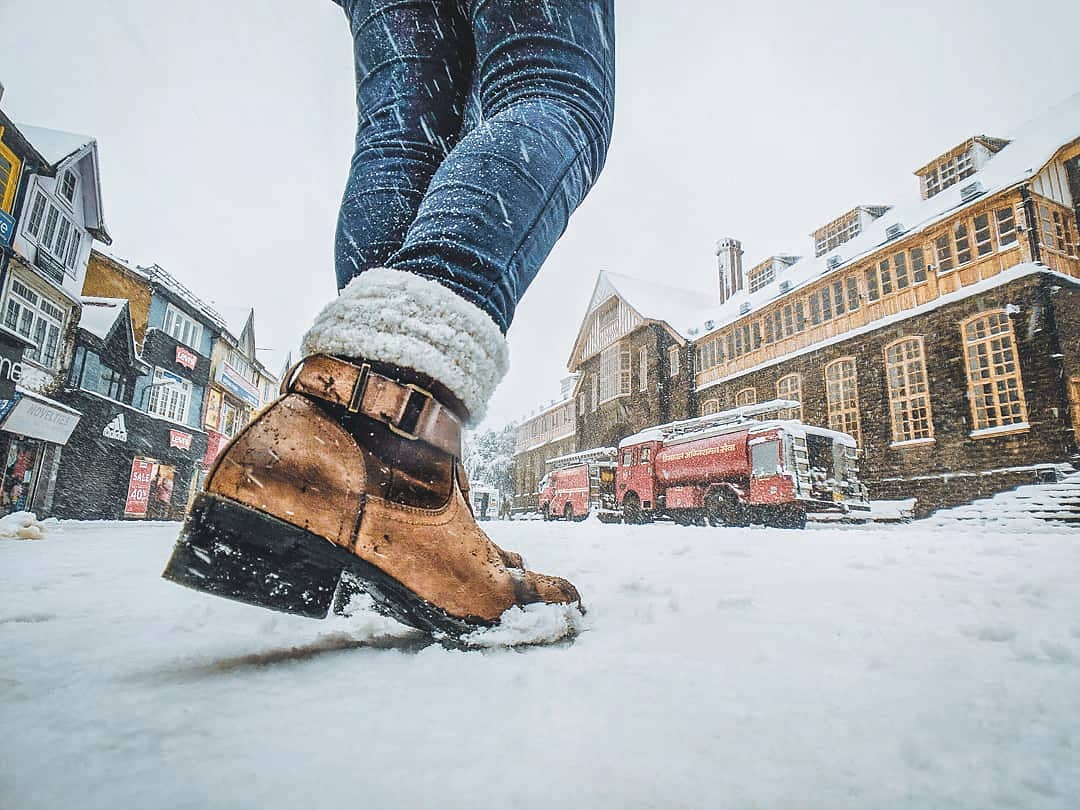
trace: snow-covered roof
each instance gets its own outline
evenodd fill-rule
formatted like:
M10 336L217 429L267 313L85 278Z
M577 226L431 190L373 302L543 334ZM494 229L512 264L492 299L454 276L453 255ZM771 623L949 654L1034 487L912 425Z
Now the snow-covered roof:
M83 306L82 313L78 325L103 341L107 339L115 324L122 314L127 301L124 299L82 296Z
M69 157L81 151L95 143L95 139L91 136L18 123L18 128L39 153L55 167Z
M964 206L975 204L986 197L1034 177L1061 148L1080 137L1080 92L1016 129L1010 143L991 158L979 172L925 200L917 196L917 190L913 189L909 199L896 204L884 215L866 226L860 235L817 258L805 257L784 271L782 276L754 293L740 292L723 304L697 308L684 320L670 325L684 333L695 330L697 339L746 315L745 306L749 302L751 313L775 299L827 274L842 269L886 244L886 229L895 224L901 224L904 236L924 230ZM960 188L980 181L984 192L969 202L962 202ZM842 262L832 269L826 264L831 256L838 256ZM714 321L715 329L705 330L705 321ZM780 291L780 283L790 285L784 294ZM692 294L699 302L705 293Z
M679 288L618 273L605 271L603 275L616 293L645 319L664 321L684 339L688 337L685 326L691 323L693 315L701 309L702 296L701 292Z
M18 128L39 153L46 158L54 170L69 160L88 155L93 182L93 194L85 214L85 226L92 236L104 244L111 244L112 240L104 221L100 176L98 161L96 139L87 135L22 124L17 124Z

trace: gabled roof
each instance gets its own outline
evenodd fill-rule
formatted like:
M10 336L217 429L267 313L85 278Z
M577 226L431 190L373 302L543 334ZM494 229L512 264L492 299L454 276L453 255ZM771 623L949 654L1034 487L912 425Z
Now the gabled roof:
M0 126L4 131L4 139L10 144L15 147L16 151L24 162L31 165L34 169L50 175L52 174L51 162L34 147L16 123L0 110Z
M573 368L580 349L586 338L591 315L599 306L617 296L644 322L659 323L667 327L674 337L685 343L688 337L683 325L692 323L694 314L701 309L701 293L665 285L610 271L600 271L590 301L582 321L568 361L568 367Z
M23 124L18 124L18 128L51 165L56 167L67 159L87 149L96 144L96 140L91 136Z
M959 209L983 201L987 196L1026 182L1038 174L1062 148L1080 139L1080 93L1077 93L1016 130L1009 144L988 161L982 169L964 180L925 200L914 189L908 201L900 202L886 214L868 225L859 236L816 258L803 258L786 270L783 276L753 293L739 292L722 305L701 307L689 320L673 326L680 330L694 329L696 339L700 339L706 321L713 321L717 330L748 314L740 311L749 303L751 313L781 295L795 292L802 286L834 271L838 272L893 240L886 238L886 229L895 224L902 225L904 237L927 229ZM966 203L961 201L961 188L979 181L984 192ZM831 256L838 256L841 262L831 269L827 262ZM781 282L790 285L785 293L780 293ZM697 293L699 300L706 294Z
M95 338L106 348L109 343L116 340L119 334L123 335L125 355L129 366L141 370L144 374L152 368L139 355L136 347L128 302L126 299L83 296L81 300L83 307L77 327Z
M122 315L127 304L125 299L82 296L83 309L78 325L103 341L107 340L112 330Z
M23 124L18 124L18 128L40 154L49 162L54 173L62 167L85 157L90 159L94 188L93 203L85 213L87 230L97 240L107 245L112 244L112 239L107 230L104 220L97 141L91 136Z

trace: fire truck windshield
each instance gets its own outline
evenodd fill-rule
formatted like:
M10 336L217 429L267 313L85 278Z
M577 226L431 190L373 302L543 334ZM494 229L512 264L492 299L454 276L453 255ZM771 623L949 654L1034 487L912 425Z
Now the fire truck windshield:
M779 449L780 443L776 441L765 441L752 446L751 453L752 476L757 477L765 477L777 475L779 462Z

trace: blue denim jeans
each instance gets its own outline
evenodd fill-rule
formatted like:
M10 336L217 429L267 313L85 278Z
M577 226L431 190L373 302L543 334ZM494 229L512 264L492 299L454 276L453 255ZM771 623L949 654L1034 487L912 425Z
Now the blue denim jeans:
M614 0L339 0L349 18L354 44L359 127L336 234L335 261L339 289L368 267L390 267L433 279L485 310L505 333L521 297L602 169L611 135L614 100Z

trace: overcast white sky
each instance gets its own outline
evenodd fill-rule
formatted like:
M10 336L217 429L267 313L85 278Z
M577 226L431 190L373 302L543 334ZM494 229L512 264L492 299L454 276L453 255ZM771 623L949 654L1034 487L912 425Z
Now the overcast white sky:
M971 134L1001 135L1079 89L1080 2L1052 0L1029 7L1003 0L890 4L789 0L762 4L688 0L618 0L618 89L615 136L607 168L521 305L511 332L512 370L491 404L489 426L520 417L554 396L597 273L607 269L703 289L712 282L714 240L727 234L741 239L750 263L774 253L807 254L811 230L859 203L890 203L918 193L912 170ZM354 120L351 45L344 16L329 0L107 0L0 0L2 106L16 121L95 135L100 145L105 212L116 254L145 265L156 261L221 308L255 306L258 345L284 351L294 346L318 309L333 296L332 234L352 141Z

